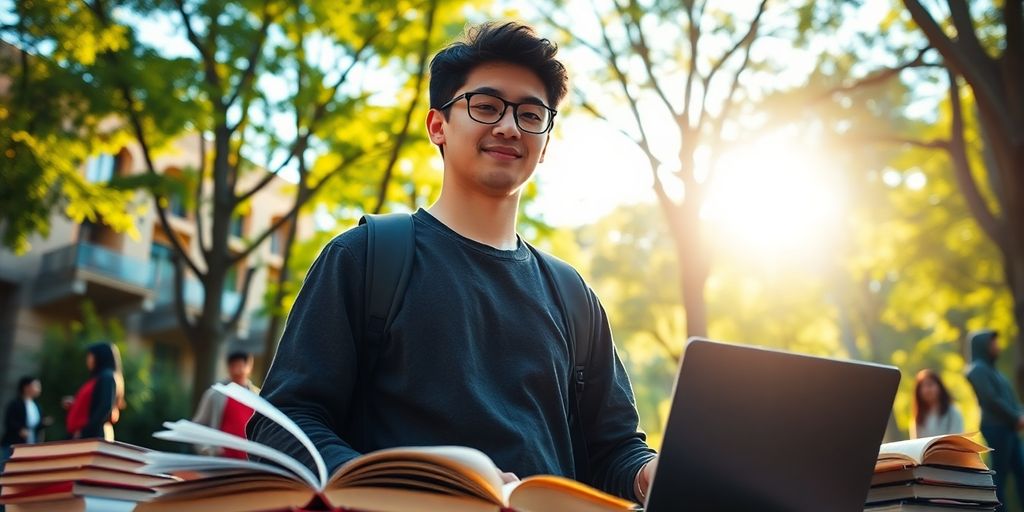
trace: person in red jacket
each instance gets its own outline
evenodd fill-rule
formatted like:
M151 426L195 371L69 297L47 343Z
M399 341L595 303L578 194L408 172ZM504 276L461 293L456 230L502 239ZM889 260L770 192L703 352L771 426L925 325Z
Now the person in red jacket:
M66 426L69 437L73 439L86 438L103 438L107 440L114 440L113 424L118 421L120 411L124 406L124 385L118 348L110 343L97 343L87 347L86 364L90 372L90 377L78 390L73 398L65 397L64 406L68 410Z
M249 407L210 388L204 393L192 421L242 438L246 437L245 428L254 411ZM233 382L258 394L261 390L253 384L250 377L253 368L254 358L252 354L244 351L235 351L228 355L226 361L229 379L223 383ZM247 455L243 452L228 448L222 448L206 445L197 445L196 450L201 454L246 459Z

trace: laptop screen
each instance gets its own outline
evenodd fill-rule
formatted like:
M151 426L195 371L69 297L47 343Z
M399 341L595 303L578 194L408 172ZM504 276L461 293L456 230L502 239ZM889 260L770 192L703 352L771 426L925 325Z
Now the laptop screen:
M901 373L895 367L817 357L695 338L689 340L682 359L657 470L651 485L646 511L667 512L685 507L692 510L765 511L862 511L875 461L891 410Z

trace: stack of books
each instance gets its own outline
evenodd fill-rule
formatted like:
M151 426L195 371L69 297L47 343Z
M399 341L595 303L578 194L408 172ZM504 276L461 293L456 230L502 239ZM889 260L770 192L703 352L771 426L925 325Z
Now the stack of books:
M155 487L178 480L170 476L136 473L144 464L149 450L128 444L97 439L85 439L13 446L12 455L0 476L0 504L6 505L6 512L81 511L125 512L134 510L137 502L150 499L156 495Z
M962 435L953 434L882 444L866 501L865 511L878 512L894 512L976 510L993 511L999 505L993 478L993 473L983 461L981 454L990 451L988 447L981 445Z

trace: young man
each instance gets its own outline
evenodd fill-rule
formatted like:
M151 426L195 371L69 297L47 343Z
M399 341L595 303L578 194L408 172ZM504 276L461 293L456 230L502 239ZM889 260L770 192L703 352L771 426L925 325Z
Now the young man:
M466 445L485 451L511 478L541 473L569 476L628 499L642 501L653 470L654 454L640 431L631 386L615 350L605 314L591 291L595 330L586 380L587 407L581 412L582 433L576 432L571 420L569 322L533 251L515 234L520 192L544 157L557 106L566 93L567 76L551 42L538 38L528 26L485 24L468 31L466 40L442 49L431 62L430 105L426 125L430 140L440 148L444 162L444 181L438 202L413 214L415 241L413 270L387 337L377 347L368 347L364 335L367 234L365 225L342 234L328 244L310 270L295 302L262 395L297 422L316 444L331 470L364 452L402 445ZM296 440L257 414L247 429L250 437L313 465ZM574 441L585 445L585 457L573 452Z
M254 413L252 409L243 404L216 392L211 388L206 391L202 397L192 421L238 436L245 437L245 426ZM254 359L253 355L244 351L235 351L228 354L226 362L229 379L224 382L233 382L256 393L260 391L250 380ZM201 445L197 445L196 450L200 453L210 455L217 455L242 459L247 457L245 453L238 450Z

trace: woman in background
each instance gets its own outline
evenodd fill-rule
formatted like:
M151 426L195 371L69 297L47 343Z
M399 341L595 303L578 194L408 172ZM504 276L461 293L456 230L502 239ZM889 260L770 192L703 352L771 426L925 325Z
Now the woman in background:
M96 343L87 348L86 363L91 376L79 389L73 399L66 399L64 404L68 411L66 425L69 436L74 439L83 438L102 438L113 441L114 437L113 424L118 421L120 409L124 408L124 385L118 348L111 343Z
M16 397L9 402L5 410L4 431L0 444L6 449L15 444L34 443L40 440L41 429L46 426L36 401L42 390L40 380L32 376L25 376L18 380Z
M952 401L947 389L936 372L929 369L922 369L917 373L913 406L913 420L910 426L910 438L912 439L963 432L963 417L958 407Z

